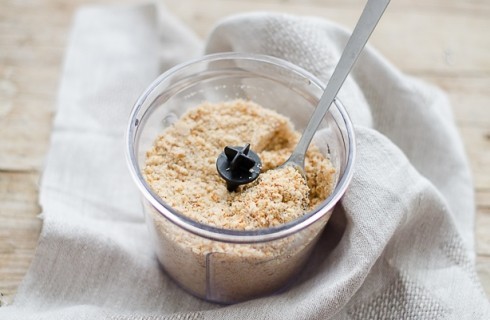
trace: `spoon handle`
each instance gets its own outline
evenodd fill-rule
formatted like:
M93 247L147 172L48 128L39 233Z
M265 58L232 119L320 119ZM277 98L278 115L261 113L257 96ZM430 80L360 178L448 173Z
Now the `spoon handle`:
M334 100L338 92L352 68L374 29L384 12L390 0L368 0L368 1L350 38L331 77L321 98L309 121L307 126L300 139L296 147L287 162L292 162L304 168L304 164L305 154L312 139L318 127Z

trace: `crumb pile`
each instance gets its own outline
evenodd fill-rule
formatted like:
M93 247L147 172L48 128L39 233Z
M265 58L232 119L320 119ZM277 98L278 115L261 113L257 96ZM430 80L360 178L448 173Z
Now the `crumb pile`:
M216 104L205 103L191 109L159 136L148 153L144 174L145 178L154 191L172 207L195 221L220 228L240 230L251 230L276 226L296 219L328 197L333 188L335 170L328 159L313 145L308 150L305 163L306 181L296 169L289 167L275 170L271 170L282 164L290 155L300 136L287 118L250 101L236 100ZM252 148L262 160L262 172L257 180L252 183L240 186L237 192L228 192L225 181L218 174L216 168L216 159L225 146L240 146L250 142Z

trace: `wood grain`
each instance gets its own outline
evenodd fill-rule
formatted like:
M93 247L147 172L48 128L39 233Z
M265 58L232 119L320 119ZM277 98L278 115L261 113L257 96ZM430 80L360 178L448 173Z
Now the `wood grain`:
M38 205L38 182L48 145L64 51L68 40L73 13L83 4L115 4L118 0L80 0L70 1L54 0L38 1L0 0L0 273L0 303L11 301L33 257L42 225L38 215L42 210ZM389 60L401 70L438 86L447 92L454 109L454 116L462 137L473 173L477 208L476 216L477 270L486 292L490 295L490 188L490 93L490 38L486 35L490 27L490 2L483 0L400 0L392 2L370 42ZM215 23L226 15L259 10L276 11L295 14L320 16L337 22L348 28L353 27L364 5L363 0L207 0L204 6L202 0L165 1L164 5L199 35L204 38Z

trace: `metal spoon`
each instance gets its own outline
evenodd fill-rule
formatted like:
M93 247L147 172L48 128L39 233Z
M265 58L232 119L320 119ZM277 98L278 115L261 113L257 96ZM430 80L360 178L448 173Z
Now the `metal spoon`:
M329 109L342 85L347 77L370 36L384 12L390 0L368 0L359 20L349 40L318 104L311 117L297 145L288 160L278 168L291 165L297 168L305 178L304 164L306 152L317 129Z
M276 169L286 166L294 166L306 178L304 168L305 154L318 127L333 101L342 85L356 61L375 27L380 19L390 0L368 0L359 20L350 38L319 102L309 121L309 122L296 147L287 161ZM250 183L256 179L260 172L261 164L260 159L257 154L250 149L250 144L243 146L227 146L217 159L216 165L219 175L226 181L227 189L231 192L236 191L239 185Z

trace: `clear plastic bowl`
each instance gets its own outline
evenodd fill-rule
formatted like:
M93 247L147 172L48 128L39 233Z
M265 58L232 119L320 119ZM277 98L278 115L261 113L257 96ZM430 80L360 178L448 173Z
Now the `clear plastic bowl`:
M303 130L324 89L324 84L310 73L286 61L265 55L230 53L222 53L207 56L172 68L155 80L137 101L131 114L127 134L127 157L131 174L142 195L145 217L159 262L170 276L183 288L194 295L209 301L229 304L277 292L286 287L301 270L308 258L335 205L344 193L352 176L355 149L354 134L351 122L342 104L337 99L325 117L313 141L331 161L336 170L336 184L332 194L316 208L298 219L278 227L248 231L221 229L193 221L172 208L154 193L142 175L146 154L160 133L187 110L204 102L220 102L237 99L251 100L290 118L297 131Z

